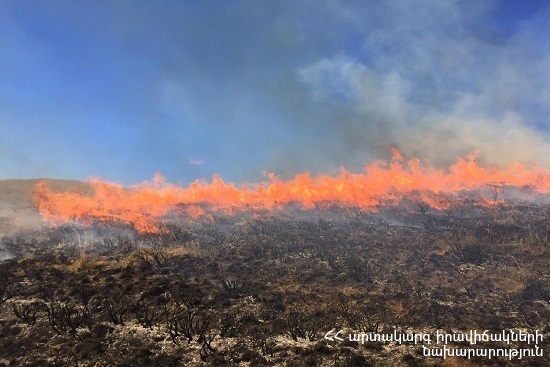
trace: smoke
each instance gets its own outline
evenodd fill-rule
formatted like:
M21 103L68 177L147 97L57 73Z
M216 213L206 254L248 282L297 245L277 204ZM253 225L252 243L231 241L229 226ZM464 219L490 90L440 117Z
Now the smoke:
M550 167L550 72L550 45L545 36L550 33L550 5L527 2L512 10L508 1L402 0L375 1L335 0L284 0L260 4L252 0L222 2L205 0L200 2L165 2L162 6L148 1L112 2L90 7L70 1L44 2L37 8L6 1L6 11L0 13L0 46L7 54L0 61L0 79L6 82L10 93L0 94L0 164L4 177L100 177L129 184L149 178L158 170L172 181L188 182L218 173L228 181L259 181L266 170L285 178L304 171L329 173L343 166L356 170L376 159L390 159L390 147L396 147L406 158L417 157L442 167L477 149L482 163L506 165L513 161ZM525 15L517 10L530 9Z
M406 156L423 158L438 166L451 164L457 158L477 149L483 163L505 165L515 161L550 166L550 143L546 115L550 110L548 100L550 81L545 65L550 59L550 52L538 32L549 24L550 14L547 8L530 21L524 21L512 34L500 34L489 26L479 24L480 18L486 22L492 3L488 2L475 8L462 2L440 1L391 1L364 9L356 4L335 4L332 9L341 9L340 16L354 24L362 40L362 50L368 56L363 58L344 52L319 59L298 69L295 75L308 94L307 107L321 110L314 121L299 121L309 128L308 147L317 146L320 151L325 147L330 154L321 154L323 164L357 163L379 155L382 147L395 146ZM297 154L285 147L284 159L303 155L303 149ZM367 13L367 19L360 19Z
M347 100L349 112L337 117L339 121L320 121L328 126L320 126L317 122L317 128L327 128L333 130L333 136L340 140L336 147L331 147L331 152L340 155L369 153L382 146L395 145L404 155L426 158L436 165L450 165L457 158L477 149L486 163L504 165L514 161L537 163L548 166L550 154L549 136L530 126L521 113L504 108L501 113L491 111L489 106L495 105L488 93L479 95L464 93L439 104L426 101L415 102L412 98L415 93L412 83L394 69L382 75L363 64L339 57L333 60L322 60L299 71L300 78L310 87L312 98L320 103L330 104L339 99ZM449 105L446 112L440 108Z
M267 10L258 9L256 2L242 2L238 8L224 11L227 16L212 15L222 27L221 34L192 22L186 26L196 35L192 40L182 35L187 53L173 61L162 90L164 107L185 114L198 138L188 144L209 163L200 169L218 165L214 170L230 180L259 180L258 173L267 170L286 178L303 171L334 172L341 166L358 169L375 159L389 159L391 147L397 147L406 158L420 157L439 167L453 164L457 158L477 150L481 163L505 166L514 161L550 167L550 147L548 122L550 81L545 65L550 53L539 33L549 17L548 9L541 9L538 15L508 28L495 24L497 3L491 1L467 2L425 0L374 2L333 0L318 2L305 1L279 2ZM200 77L200 88L193 84L190 74ZM206 51L225 56L221 59L206 57ZM174 66L179 59L184 66Z
M3 248L3 246L0 246L0 262L6 260L8 260L14 257L13 255L12 255Z

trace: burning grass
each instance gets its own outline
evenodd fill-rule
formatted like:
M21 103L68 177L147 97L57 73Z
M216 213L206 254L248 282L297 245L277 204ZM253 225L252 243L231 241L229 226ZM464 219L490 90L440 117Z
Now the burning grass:
M270 181L255 185L229 185L216 176L211 183L196 182L188 187L166 184L161 178L129 188L94 180L86 191L72 192L51 188L43 181L35 192L35 202L48 225L1 238L0 248L7 255L0 265L0 365L85 366L163 365L168 366L264 366L437 366L442 360L424 357L418 346L373 343L333 342L322 338L331 329L378 333L483 330L539 330L547 335L550 312L549 253L550 195L546 172L517 165L501 170L479 167L471 156L442 172L424 167L415 159L405 163L397 152L390 164L375 163L358 175L343 171L335 177L302 175L286 182L270 176ZM470 365L523 365L521 360L474 360ZM548 356L527 360L532 365L547 365ZM467 361L454 359L453 363L465 366Z
M365 167L363 173L352 173L343 169L335 176L302 174L289 181L282 181L270 173L268 181L257 184L230 184L215 175L211 182L196 181L187 187L167 184L159 174L151 181L125 188L119 185L94 179L90 183L94 190L92 196L76 192L52 192L44 182L39 184L35 192L35 201L43 218L53 224L75 221L86 224L99 221L119 221L132 224L140 233L154 233L160 230L158 222L175 212L193 219L212 220L216 213L231 214L245 210L280 210L292 206L309 209L328 204L349 207L356 207L366 211L374 212L406 201L422 212L432 209L452 211L471 195L478 205L489 206L504 203L508 200L538 200L550 192L550 185L547 172L537 168L529 169L516 163L502 170L494 167L484 168L477 164L474 155L459 160L446 170L438 170L422 165L418 159L411 159L406 163L395 149L392 162L377 162Z

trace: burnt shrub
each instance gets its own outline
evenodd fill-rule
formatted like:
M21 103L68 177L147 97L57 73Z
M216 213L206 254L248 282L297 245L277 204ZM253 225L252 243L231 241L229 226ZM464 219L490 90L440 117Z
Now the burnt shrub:
M330 348L324 343L320 342L315 344L314 349L317 353L324 354L329 354L331 353Z
M24 302L20 301L13 303L13 309L15 316L22 320L29 325L33 325L37 322L38 314L43 308L41 303L36 301L34 302Z
M256 351L246 348L242 353L240 359L241 361L246 362L250 362L263 358L264 360L266 359L262 356Z
M544 300L548 300L550 297L550 288L547 280L546 282L541 278L532 276L527 278L524 282L525 283L525 287L522 294L524 300L535 300L539 299Z
M344 361L343 366L350 367L370 367L374 365L364 356L359 354L351 353L347 356L346 357Z
M108 334L112 333L115 329L112 327L108 325L101 323L99 324L94 325L91 331L93 336L98 339L104 339Z
M416 358L411 354L409 353L410 354L405 354L402 358L402 360L407 366L412 367L416 367L420 366L420 364Z
M488 261L490 256L490 249L488 245L475 242L468 242L464 243L459 243L452 245L452 253L458 265L472 263L470 264L481 265Z

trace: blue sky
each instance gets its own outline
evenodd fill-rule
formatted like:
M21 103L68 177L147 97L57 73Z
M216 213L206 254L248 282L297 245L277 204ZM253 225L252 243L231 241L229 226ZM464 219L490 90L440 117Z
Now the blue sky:
M375 159L388 158L388 146L397 147L407 157L417 156L441 167L450 163L457 157L479 147L482 163L505 165L513 160L550 167L550 41L550 3L546 1L496 1L406 0L382 1L327 0L259 1L30 1L0 0L0 178L49 177L79 179L95 176L128 184L149 179L159 171L170 181L186 183L218 173L230 181L258 181L266 170L285 177L304 171L331 173L343 166L356 170Z

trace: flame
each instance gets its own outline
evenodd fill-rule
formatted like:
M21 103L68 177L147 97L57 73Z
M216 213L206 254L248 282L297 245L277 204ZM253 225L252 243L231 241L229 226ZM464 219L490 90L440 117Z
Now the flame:
M504 169L493 167L482 167L477 163L475 154L459 159L445 171L423 166L418 158L405 161L395 149L390 162L377 161L367 166L359 173L352 173L343 168L336 176L301 174L286 182L269 173L267 181L255 184L243 184L225 183L219 175L214 175L211 182L197 180L186 187L166 183L164 177L158 174L150 181L124 188L120 185L95 179L89 181L95 192L90 196L74 192L52 192L44 182L40 182L35 191L35 198L42 217L51 224L78 221L85 224L103 220L131 223L139 232L159 232L158 221L174 210L188 217L212 218L200 205L209 204L215 209L230 213L237 207L243 208L276 209L290 203L296 203L307 209L323 202L335 202L354 205L366 210L376 211L380 205L395 204L407 197L440 210L447 208L450 204L444 195L452 195L464 190L483 188L499 190L505 186L528 187L533 191L544 194L550 193L550 185L547 172L539 168L528 169L517 162ZM496 204L497 195L493 198Z

